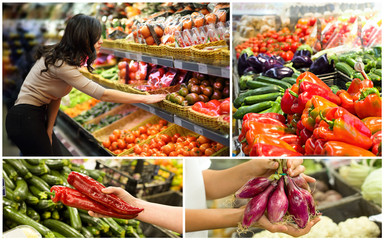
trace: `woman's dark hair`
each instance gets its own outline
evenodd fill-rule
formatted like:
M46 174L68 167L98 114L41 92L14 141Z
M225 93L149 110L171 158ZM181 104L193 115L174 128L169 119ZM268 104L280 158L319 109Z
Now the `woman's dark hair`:
M81 67L85 62L90 73L93 69L91 65L97 57L97 54L94 46L101 37L101 24L96 18L82 14L77 14L69 19L63 36L60 42L54 45L41 47L37 50L36 59L43 57L45 57L45 67L47 67L40 72L47 72L49 64L59 67L65 62L70 65ZM62 62L57 63L58 60L62 60Z

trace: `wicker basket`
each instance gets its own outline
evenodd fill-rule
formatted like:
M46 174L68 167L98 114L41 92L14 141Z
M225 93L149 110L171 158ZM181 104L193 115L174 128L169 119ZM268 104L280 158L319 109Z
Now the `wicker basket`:
M192 56L191 47L187 47L183 48L179 47L175 47L174 44L170 44L172 45L166 45L166 54L164 55L171 56L175 59L186 60L190 61L190 60Z
M230 123L224 120L223 118L227 116L228 115L222 115L218 117L219 126L220 126L219 128L221 132L225 134L229 134L230 132Z
M207 115L196 111L191 108L189 110L189 119L193 122L210 129L217 130L220 128L220 125L218 121L218 116L209 116Z
M115 48L116 46L116 42L115 40L105 39L104 38L102 45L102 47L107 48Z
M207 47L208 47L224 45L226 44L224 40L219 40L221 41L212 42L204 44L196 45L191 47L192 57L196 62L200 62L212 65L221 65L223 61L222 59L223 57L223 53L222 48L220 48L213 50L202 50ZM229 61L228 60L227 65L229 65Z
M187 106L183 106L170 102L172 101L167 100L163 100L164 109L169 112L172 113L176 114L178 116L188 119L189 117L189 109L192 107Z
M166 46L162 45L163 46L153 45L147 45L146 50L145 48L146 53L150 54L154 56L160 56L158 57L167 56L166 53Z
M127 47L130 48L131 51L133 51L141 53L145 53L145 50L147 45L143 44L136 43L132 42L129 42Z
M116 89L117 81L112 81L108 79L106 79L97 74L92 74L92 78L91 79L96 82L99 83L99 84L109 88Z
M230 51L227 49L221 49L221 61L220 65L225 66L229 66L230 64Z

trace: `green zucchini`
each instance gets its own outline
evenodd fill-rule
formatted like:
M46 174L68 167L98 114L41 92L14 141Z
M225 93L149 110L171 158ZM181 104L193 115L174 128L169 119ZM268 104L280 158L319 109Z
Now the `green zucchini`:
M14 167L11 165L3 161L3 169L7 174L10 179L14 181L15 181L18 176L18 174Z
M36 210L43 211L53 211L55 208L55 203L51 200L40 200L38 204L35 207Z
M38 198L28 191L27 193L27 197L25 198L25 202L29 205L35 205L39 203L39 198Z
M84 238L84 236L79 232L78 231L67 224L61 221L53 219L47 219L43 221L43 225L54 231L59 233L68 238Z
M31 165L39 165L40 163L40 159L32 158L34 159L25 159L25 161L29 163Z
M292 85L296 84L296 78L290 77L285 77L280 80L288 83Z
M345 74L350 78L352 78L354 73L355 73L355 70L348 65L347 63L343 62L338 62L335 66L336 69Z
M53 212L52 210L52 214L51 218L57 220L61 219L60 218L60 215L58 210L54 210Z
M69 160L67 159L47 159L43 162L50 168L48 169L55 170L62 170L64 166L68 166L69 164Z
M14 190L16 186L15 185L12 180L11 180L7 174L4 170L3 168L3 176L5 187L10 188L12 190Z
M26 214L27 210L27 205L23 200L21 203L20 201L20 206L18 211L23 214Z
M15 201L14 198L15 198L14 193L10 188L7 188L5 189L6 193L5 197L6 197L11 200L14 201Z
M294 72L291 77L295 78L296 79L302 74L299 72Z
M260 76L256 78L256 81L258 81L262 82L279 86L283 88L284 90L291 87L292 85L286 82L282 81L281 80L268 77L264 76Z
M52 217L52 212L50 211L45 211L41 214L41 218L44 219L48 219Z
M84 169L73 165L69 167L71 168L70 169L73 171L78 172L83 174L88 175L88 172Z
M20 205L19 203L15 202L12 200L6 197L4 197L3 200L3 207L4 207L8 206L13 208L17 210L19 209Z
M96 236L100 235L100 230L94 226L87 226L84 228L94 236Z
M82 235L86 238L94 238L94 236L91 231L86 228L87 227L82 227L80 232L81 232ZM100 233L100 232L99 230L95 228L98 233Z
M262 102L269 101L274 101L280 96L282 96L282 93L278 92L279 93L272 93L257 95L249 96L244 99L244 103L247 105L250 105Z
M262 94L278 92L283 92L283 90L281 87L274 85L271 86L254 89L249 90L246 92L239 95L234 101L234 107L237 108L241 107L241 106L243 103L245 98L249 96Z
M55 170L51 170L50 174L57 177L61 178L63 182L62 185L70 187L68 186L70 186L67 181L67 178L62 175L59 171Z
M250 113L257 113L269 108L272 107L273 102L271 101L268 101L264 102L258 103L251 105L247 106L243 106L237 109L237 110L233 115L234 118L238 119L242 119L245 114Z
M14 193L14 201L19 202L21 202L25 200L27 196L28 190L28 186L25 180L20 177L18 177L16 181L16 187L13 193Z
M11 220L21 225L28 225L32 227L37 230L40 234L46 238L53 238L55 237L51 230L45 226L35 221L31 218L21 213L14 209L9 207L5 207L4 209L3 207L3 214L6 219Z
M69 213L70 225L75 229L79 231L81 231L82 225L81 219L77 208L71 207L67 207L67 209Z
M100 182L102 182L103 178L102 173L101 175L99 170L90 170L86 169L86 170L88 173L87 175L96 180Z
M80 211L79 210L79 215L83 223L88 223L86 224L92 225L101 230L104 232L108 232L110 227L110 226L103 221L99 218L96 218L89 215Z
M41 175L40 178L47 183L52 186L55 185L62 185L63 183L63 179L59 177L53 175L47 174L43 174L45 175Z
M357 62L355 59L351 58L347 58L345 62L352 68L354 69L354 67Z
M19 159L3 159L15 169L19 176L21 176L25 179L30 179L32 176L32 174Z
M113 234L120 238L124 238L125 236L125 229L121 227L118 223L111 218L103 218L104 221L109 225L111 230Z
M61 169L61 173L66 175L71 173L72 172L71 168L67 166L63 166L62 171Z
M26 211L27 216L34 220L38 222L42 219L41 218L38 212L36 211L32 208L28 206L27 207L27 213Z
M41 190L35 186L29 185L29 189L30 193L41 200L49 199L48 198L48 196L46 192Z
M266 87L271 86L270 84L258 81L247 81L246 84L247 88L250 89L254 89L262 87Z
M28 184L36 187L42 191L50 192L50 187L48 183L47 183L39 177L34 175L29 179L27 180Z
M129 224L129 220L127 219L125 219L113 218L114 222L115 221L120 225L125 225Z
M33 174L39 176L40 176L49 172L49 168L45 164L44 162L40 162L39 165L32 165L28 163L28 162L23 159L21 159L22 164Z
M65 236L57 232L53 231L53 232L55 236L55 238L65 238Z
M382 77L382 69L375 69L377 68L373 69L370 71L377 75L381 77Z

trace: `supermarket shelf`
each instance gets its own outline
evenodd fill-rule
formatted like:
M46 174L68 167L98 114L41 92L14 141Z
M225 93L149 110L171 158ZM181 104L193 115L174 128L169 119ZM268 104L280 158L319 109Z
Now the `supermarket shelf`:
M163 66L192 71L219 77L228 78L230 77L230 73L229 66L227 67L210 65L201 63L178 60L171 58L165 58L157 57L136 52L131 52L117 49L105 48L102 47L100 50L101 53L110 54L119 57L131 59L161 65Z
M153 106L145 104L138 103L136 104L131 104L160 117L168 121L169 122L174 123L178 125L194 132L200 135L202 135L212 140L220 143L226 146L229 146L229 134L224 134L206 128L195 123L190 122L190 121L175 115Z

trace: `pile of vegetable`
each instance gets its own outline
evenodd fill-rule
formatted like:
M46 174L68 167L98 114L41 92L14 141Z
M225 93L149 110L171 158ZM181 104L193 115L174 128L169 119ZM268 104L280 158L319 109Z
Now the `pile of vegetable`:
M80 91L75 88L72 88L68 95L63 98L60 107L60 109L63 111L70 108L74 108L75 106L85 102L88 100L92 99L92 97Z
M123 114L118 114L114 115L109 115L103 118L97 123L86 123L83 125L86 130L92 133L93 132L111 124L116 121L122 118L123 116Z
M250 180L240 189L236 192L235 196L238 198L250 198L250 201L246 205L242 222L242 227L247 228L258 221L265 213L271 223L291 222L296 224L298 228L305 228L307 224L310 220L318 215L313 197L310 192L308 184L302 176L292 177L286 174L287 167L286 164L286 160L275 160L279 162L279 168L276 174L274 174L267 178L265 177L258 177Z
M77 116L73 118L75 121L82 125L83 124L105 113L109 111L120 104L116 103L102 102L100 102L95 105L95 106L88 110L83 112Z
M111 213L111 208L96 208L97 205L82 193L95 191L88 186L101 186L98 182L102 181L104 174L102 171L85 169L82 165L77 165L66 159L3 159L3 176L5 184L6 195L3 199L4 231L11 229L19 225L27 225L36 229L43 237L50 238L64 238L123 237L134 237L143 236L138 221L131 219L123 219L116 215L112 218L96 218L89 216L82 206L93 206L92 210L105 209ZM87 180L81 181L75 178L76 181L69 181L75 186L83 192L81 193L70 187L67 181L67 176L73 172ZM51 189L55 191L55 197L51 199ZM91 202L94 205L86 205Z

